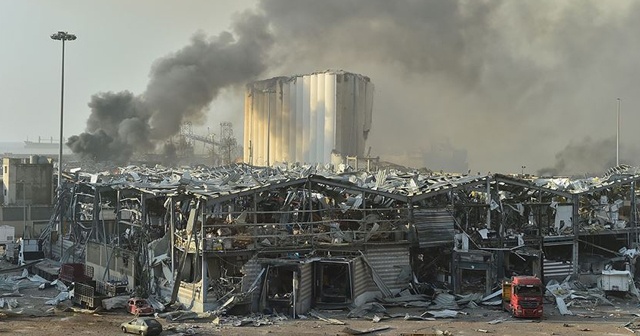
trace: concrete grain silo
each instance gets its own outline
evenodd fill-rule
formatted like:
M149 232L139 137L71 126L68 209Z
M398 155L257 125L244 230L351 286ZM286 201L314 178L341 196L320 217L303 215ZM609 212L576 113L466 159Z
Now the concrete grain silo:
M277 162L329 163L333 153L345 156L363 156L372 119L373 84L367 76L342 71L327 71L289 77L278 77L254 82L247 85L245 100L244 139L244 162L255 165L270 165Z

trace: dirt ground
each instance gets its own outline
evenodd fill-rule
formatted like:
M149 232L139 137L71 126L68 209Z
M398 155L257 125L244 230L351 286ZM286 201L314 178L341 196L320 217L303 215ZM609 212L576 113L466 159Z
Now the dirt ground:
M623 304L603 310L574 310L575 316L560 316L552 303L546 306L545 318L534 321L510 318L505 312L483 308L463 309L464 314L452 319L441 319L434 321L408 321L401 318L388 319L375 323L366 319L346 319L346 312L322 312L325 316L339 319L347 325L332 325L313 318L281 321L272 325L236 327L232 325L215 326L210 320L189 321L178 323L169 323L163 319L159 319L165 329L161 335L268 335L346 335L342 332L345 327L360 330L388 327L388 329L366 335L480 335L484 334L511 335L632 335L630 331L624 328L624 324L636 317L633 312L638 310L634 304ZM123 335L119 328L120 324L132 317L123 311L113 312L102 312L91 314L56 311L52 315L43 317L7 316L0 319L0 335L32 335L36 336L69 335L98 335L102 336ZM422 311L413 309L395 308L396 312L401 311L418 316ZM488 322L502 319L502 322L493 325ZM189 329L194 333L188 333Z
M194 320L171 323L162 317L158 319L164 326L163 336L177 335L345 335L343 331L345 327L363 331L368 329L389 327L382 331L367 333L365 335L406 335L410 336L431 335L481 335L485 334L504 335L629 335L634 334L623 326L638 316L638 302L630 299L610 298L615 306L570 307L574 316L561 316L553 303L546 303L544 318L539 320L514 319L502 310L490 307L467 308L460 310L457 317L432 321L406 320L402 317L384 319L374 324L371 318L351 319L346 318L348 311L319 311L325 316L343 321L346 325L333 325L312 317L304 319L289 319L256 327L252 325L238 327L230 323L215 325L211 319ZM45 289L31 288L22 288L18 292L0 285L0 300L14 300L18 305L10 309L6 307L0 308L0 335L29 335L37 336L70 335L98 335L103 336L124 335L120 330L120 324L134 318L122 308L112 311L100 311L93 313L67 311L68 303L57 306L45 305L46 301L57 296L60 291L54 287ZM388 314L420 316L426 309L421 308L408 308L396 307L388 309ZM12 274L0 274L0 284L6 283L6 276L21 274L19 272ZM0 269L9 266L0 261ZM492 320L500 323L491 324ZM223 317L222 322L228 320Z

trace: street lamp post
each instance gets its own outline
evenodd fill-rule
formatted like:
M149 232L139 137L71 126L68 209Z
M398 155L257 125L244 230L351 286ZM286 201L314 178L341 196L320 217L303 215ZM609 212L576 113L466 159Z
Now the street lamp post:
M621 99L617 97L617 120L616 139L616 167L619 166L619 150L620 130L620 109Z
M58 183L57 188L58 198L58 202L62 202L62 168L63 146L63 127L64 105L64 71L65 61L64 63L65 55L65 41L71 41L76 40L76 35L61 31L51 35L51 39L62 41L61 79L61 88L60 111L59 149L58 168ZM63 228L63 215L62 207L59 207L59 214L60 235L61 247L61 261L62 259L64 247L63 242L64 229Z
M22 190L23 188L23 201L24 211L23 226L23 230L22 237L24 240L25 236L26 229L27 215L27 208L26 195L26 191L25 184L26 186L26 181L23 181Z

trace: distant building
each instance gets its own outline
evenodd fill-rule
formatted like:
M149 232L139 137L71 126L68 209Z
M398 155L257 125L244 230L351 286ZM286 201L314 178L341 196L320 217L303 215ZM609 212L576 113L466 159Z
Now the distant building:
M16 236L23 236L26 231L28 236L36 235L40 228L46 226L50 217L52 208L54 188L53 171L53 164L45 157L33 155L28 158L16 158L4 157L3 160L1 184L2 188L0 214L0 224L16 227Z
M371 127L374 85L367 76L341 71L326 71L289 77L277 77L247 84L245 101L244 142L244 162L254 165L270 165L277 162L329 163L333 160L331 155L337 153L344 157L351 156L364 156L367 138Z

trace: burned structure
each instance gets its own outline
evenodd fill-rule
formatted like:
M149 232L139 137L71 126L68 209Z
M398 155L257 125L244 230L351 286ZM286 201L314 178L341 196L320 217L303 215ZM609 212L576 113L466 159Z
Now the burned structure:
M630 253L638 240L635 184L640 177L634 169L625 166L602 177L582 179L533 177L520 175L451 175L412 171L382 170L372 172L350 170L338 173L320 166L280 165L266 168L240 164L213 168L202 167L176 170L159 167L126 167L88 174L80 172L66 180L63 200L65 212L52 217L49 230L45 230L40 239L52 242L44 247L60 244L52 233L59 217L69 224L60 258L65 262L80 262L92 267L95 282L124 286L140 295L155 295L167 303L177 302L194 311L212 311L231 301L238 312L275 311L295 316L315 307L343 307L360 304L374 297L387 301L403 290L426 295L436 287L452 288L456 293L488 293L501 279L514 275L535 275L548 279L574 274L597 275L604 269L624 269L625 265L635 266L635 255Z
M365 144L371 127L374 85L368 77L343 71L328 71L289 77L277 77L248 84L245 97L244 149L244 163L268 166L276 162L329 163L335 158L363 156L365 152Z

